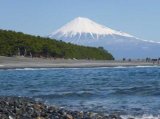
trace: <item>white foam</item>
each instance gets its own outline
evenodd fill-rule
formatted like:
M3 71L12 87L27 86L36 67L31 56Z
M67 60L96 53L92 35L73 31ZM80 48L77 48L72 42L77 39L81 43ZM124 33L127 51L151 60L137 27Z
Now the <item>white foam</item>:
M116 66L116 67L113 68L128 68L130 67L120 66Z
M57 69L55 68L17 68L15 69L10 69L13 70L27 70L25 71L30 70L44 70Z
M150 65L146 66L136 66L137 68L141 68L154 67L160 67L158 65L148 66Z
M22 70L23 72L23 70L27 71L32 70L53 70L64 69L66 68L16 68L14 69L7 69L8 70ZM5 70L6 70L6 69L5 69Z
M160 115L156 116L144 114L145 115L139 116L135 116L127 115L121 116L122 119L126 119L130 118L137 119L160 119Z

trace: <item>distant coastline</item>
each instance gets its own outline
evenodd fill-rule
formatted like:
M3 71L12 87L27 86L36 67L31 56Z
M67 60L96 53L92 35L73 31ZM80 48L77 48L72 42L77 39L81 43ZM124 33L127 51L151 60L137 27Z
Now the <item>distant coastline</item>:
M35 58L17 57L8 57L0 56L0 69L8 69L25 68L84 68L101 67L123 67L140 66L160 66L160 64L157 63L159 62L154 62L138 61L122 61L104 60L86 60L68 59L61 59L39 58Z

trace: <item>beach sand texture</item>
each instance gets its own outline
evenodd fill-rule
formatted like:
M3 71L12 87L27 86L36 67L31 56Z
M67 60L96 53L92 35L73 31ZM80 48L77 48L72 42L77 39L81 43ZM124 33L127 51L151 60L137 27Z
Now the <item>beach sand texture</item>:
M157 63L141 61L124 61L100 60L85 60L67 59L63 59L39 58L35 58L17 57L6 57L0 56L0 68L2 69L19 68L74 68L74 67L76 68L81 67L79 68L92 67L110 67L127 66L149 66L160 65Z

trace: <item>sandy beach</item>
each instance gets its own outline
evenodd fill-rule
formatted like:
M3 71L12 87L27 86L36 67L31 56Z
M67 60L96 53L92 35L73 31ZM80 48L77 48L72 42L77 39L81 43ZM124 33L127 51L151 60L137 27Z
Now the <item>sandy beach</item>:
M98 60L85 60L67 59L53 59L47 58L49 59L39 58L35 58L17 57L6 57L0 56L0 69L4 69L21 68L77 68L94 67L110 67L127 66L149 66L160 65L157 63L141 61L116 61Z

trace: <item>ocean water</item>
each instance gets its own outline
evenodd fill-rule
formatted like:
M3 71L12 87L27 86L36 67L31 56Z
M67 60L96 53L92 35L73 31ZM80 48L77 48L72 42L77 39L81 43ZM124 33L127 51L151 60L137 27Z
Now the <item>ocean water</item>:
M22 69L16 69L0 70L0 96L25 96L34 98L36 100L40 100L50 105L54 105L72 110L80 110L97 112L106 114L117 113L121 115L125 118L129 116L134 116L141 118L143 117L147 119L155 118L159 119L160 111L160 67L116 67L112 68L59 68L47 69L43 68L35 69L28 68Z

